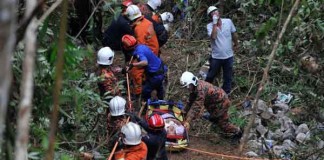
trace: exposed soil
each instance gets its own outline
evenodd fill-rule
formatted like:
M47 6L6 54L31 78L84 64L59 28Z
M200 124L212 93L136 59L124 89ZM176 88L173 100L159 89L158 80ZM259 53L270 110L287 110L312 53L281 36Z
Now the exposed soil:
M202 151L206 151L206 152L222 154L229 155L238 155L238 145L231 145L227 139L223 139L216 136L216 134L213 136L190 136L190 143L189 148L198 149ZM180 152L176 152L168 153L169 160L212 160L225 159L227 158L217 157L213 155L210 155L189 150L184 150Z

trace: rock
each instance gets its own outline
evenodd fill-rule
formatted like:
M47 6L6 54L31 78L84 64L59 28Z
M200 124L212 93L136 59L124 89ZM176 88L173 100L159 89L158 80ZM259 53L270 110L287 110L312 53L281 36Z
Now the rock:
M266 104L266 102L262 100L258 100L257 108L257 112L258 114L263 112L266 111L267 111L268 107Z
M244 110L242 114L243 117L244 115L244 117L252 114L253 112L250 110Z
M272 108L273 108L273 113L277 114L279 110L280 111L283 113L285 113L289 110L289 106L287 104L283 103L276 103L278 104L274 104Z
M296 141L298 141L300 143L306 143L309 139L310 141L310 132L305 133L307 134L303 133L299 133L296 137Z
M299 125L295 133L297 135L300 133L305 133L309 132L309 128L308 128L307 124L303 124Z
M275 155L279 156L283 153L284 149L284 146L276 145L273 147L273 151Z
M282 147L283 145L286 150L291 150L295 149L297 145L289 139L288 139L284 140L284 141L282 145Z
M322 107L321 107L318 112L318 118L317 118L319 122L324 123L324 108Z
M282 138L286 140L287 139L294 140L295 138L295 134L293 133L295 133L293 128L291 128L287 130L283 133L283 137Z
M279 129L277 129L273 134L273 135L272 139L277 140L282 140L283 134L283 132Z
M250 151L248 152L246 152L245 155L249 157L258 157L258 154L254 153L256 152Z
M255 132L253 133L251 132L248 137L248 140L253 140L257 139L257 136Z
M290 118L286 116L283 116L283 117L279 119L279 121L281 126L280 130L281 128L281 131L285 131L291 128L295 128L295 126Z
M277 119L281 118L285 116L285 113L284 112L279 110L279 111L276 112L276 114L274 114L274 117L278 118Z
M267 110L262 112L260 116L264 119L268 120L269 119L273 116L273 112L272 108L268 108Z
M274 133L275 132L273 132L270 130L269 130L266 135L266 138L269 139L273 139Z
M317 145L317 149L324 149L324 141L322 140L320 140Z
M253 128L254 127L255 127L259 125L261 125L261 118L258 116L255 117Z
M256 152L261 149L262 145L262 143L257 141L258 140L249 140L247 144L249 149L251 149L251 150Z
M260 133L261 137L265 137L263 136L267 133L268 129L262 125L261 124L257 126L256 129L259 133Z

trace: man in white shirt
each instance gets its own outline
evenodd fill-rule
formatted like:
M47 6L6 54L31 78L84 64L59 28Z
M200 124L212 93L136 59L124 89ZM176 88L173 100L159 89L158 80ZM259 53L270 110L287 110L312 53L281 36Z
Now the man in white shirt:
M238 38L235 27L231 19L224 18L220 18L220 15L217 8L214 6L210 6L207 11L207 15L213 20L207 25L207 29L208 35L211 39L211 45L212 51L210 61L210 68L206 77L206 81L212 83L215 77L220 71L221 67L223 71L223 84L222 89L228 94L230 93L231 89L233 63L234 59L233 54L233 43L235 51L238 44Z

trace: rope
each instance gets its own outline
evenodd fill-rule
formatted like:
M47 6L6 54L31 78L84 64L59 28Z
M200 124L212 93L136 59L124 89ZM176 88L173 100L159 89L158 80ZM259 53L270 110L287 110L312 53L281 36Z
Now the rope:
M266 160L268 159L257 158L253 158L243 157L231 155L222 154L218 153L214 153L210 152L197 149L187 147L179 146L182 148L193 151L200 153L201 153L211 156L215 156L219 157L232 159L245 160Z
M127 89L129 109L130 111L132 110L132 106L130 94L130 90L129 79L129 75L127 71L126 73ZM111 160L115 152L119 142L121 139L121 137L119 137L114 146L110 154L108 159L106 160ZM132 63L133 57L134 56L132 56L129 62L129 64ZM129 122L130 118L129 116L126 121L126 125Z

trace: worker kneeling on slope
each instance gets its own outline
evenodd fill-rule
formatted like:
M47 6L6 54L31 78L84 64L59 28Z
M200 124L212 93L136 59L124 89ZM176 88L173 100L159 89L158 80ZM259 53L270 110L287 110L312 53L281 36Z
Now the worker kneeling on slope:
M228 137L232 137L234 141L235 140L239 140L242 136L242 132L239 127L229 123L228 109L230 106L230 101L227 95L224 90L209 83L204 81L200 80L190 72L186 71L181 75L180 82L182 86L187 88L190 94L189 98L189 102L184 110L186 114L186 119L184 123L185 127L189 130L189 124L193 119L199 115L204 107L210 114L209 120L214 123L218 124L219 127L225 132ZM193 104L196 102L196 105Z

